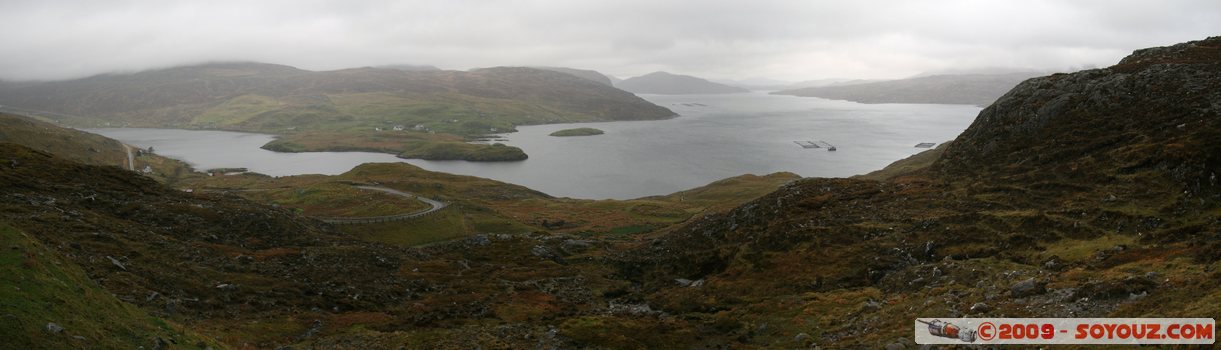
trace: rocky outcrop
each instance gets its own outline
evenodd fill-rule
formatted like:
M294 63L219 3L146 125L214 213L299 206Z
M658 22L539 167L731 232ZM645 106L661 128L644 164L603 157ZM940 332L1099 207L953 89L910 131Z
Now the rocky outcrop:
M693 318L719 311L746 316L786 311L784 304L803 310L798 317L828 313L818 344L879 347L903 333L886 329L910 329L912 311L918 317L958 317L968 313L1003 314L1012 317L1119 317L1125 315L1221 312L1221 304L1182 304L1218 296L1216 273L1197 270L1221 260L1221 222L1216 219L1221 190L1215 176L1221 165L1221 42L1221 37L1160 48L1141 50L1112 67L1031 79L1017 86L979 114L975 122L929 166L897 172L883 181L852 179L804 179L728 212L695 219L615 258L622 275L641 284L653 308ZM1165 281L1124 275L1158 276L1172 272L1181 288L1166 288ZM708 281L698 289L674 284L675 279ZM759 333L740 329L742 337L759 337ZM1168 267L1170 260L1191 268ZM1132 266L1147 266L1150 271L1134 271ZM794 327L791 335L810 328Z
M981 112L973 124L948 147L935 167L954 176L960 174L1012 174L1053 171L1073 176L1105 178L1147 170L1168 174L1190 191L1218 193L1214 174L1221 165L1221 125L1221 36L1204 40L1137 51L1113 67L1031 79L1019 85Z

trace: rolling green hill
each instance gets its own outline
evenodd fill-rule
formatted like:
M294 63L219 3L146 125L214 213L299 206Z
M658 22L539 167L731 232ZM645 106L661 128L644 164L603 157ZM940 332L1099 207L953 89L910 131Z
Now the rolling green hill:
M568 74L539 69L502 67L463 71L407 71L385 68L364 68L319 72L307 71L285 66L256 63L219 63L133 73L102 75L76 80L48 82L0 82L0 107L35 114L67 125L92 127L119 126L177 128L207 128L275 133L292 142L296 132L330 132L348 149L369 148L364 139L353 133L381 130L386 132L451 134L466 137L513 131L516 125L575 122L662 119L674 116L673 112L618 89ZM489 156L487 160L520 160ZM302 150L327 150L307 147ZM390 153L407 151L405 147Z

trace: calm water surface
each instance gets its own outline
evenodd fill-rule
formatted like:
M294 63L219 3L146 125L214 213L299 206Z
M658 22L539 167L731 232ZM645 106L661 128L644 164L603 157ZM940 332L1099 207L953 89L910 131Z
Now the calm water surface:
M387 154L354 152L275 153L258 148L275 137L269 135L233 132L126 128L88 130L135 145L155 148L157 153L187 161L198 169L241 167L274 176L305 174L339 174L365 162L406 162L434 171L477 176L523 185L555 196L599 199L610 198L623 199L666 194L703 185L713 181L743 174L765 174L787 170L807 177L844 177L868 172L923 150L912 147L919 142L939 143L951 140L969 125L981 108L959 105L885 104L870 105L822 99L749 93L717 95L641 95L646 99L682 115L671 120L521 126L519 132L502 135L506 144L520 147L531 157L524 162L487 162L404 160ZM581 137L550 137L552 131L576 127L592 127L606 131L604 135ZM820 149L805 149L793 143L797 140L825 141L837 147L835 153Z

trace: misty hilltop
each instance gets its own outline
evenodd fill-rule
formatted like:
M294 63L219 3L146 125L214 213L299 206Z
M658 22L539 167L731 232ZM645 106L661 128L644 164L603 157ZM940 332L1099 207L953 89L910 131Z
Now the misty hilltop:
M607 76L597 71L563 67L529 67L532 68L546 70L564 73L596 82L609 86L614 86L614 82Z
M629 78L615 84L619 88L633 93L678 95L683 94L717 94L750 92L749 90L717 83L691 76L673 74L660 71L641 76Z
M905 79L857 83L840 83L832 85L800 88L773 92L772 94L811 97L853 101L863 103L911 103L988 105L1022 81L1041 74L1034 72L1017 72L998 74L946 74L914 77Z
M399 113L390 116L388 111L360 107L377 99L384 105L410 110L426 105L451 105L454 110L450 117L461 122L493 113L505 118L505 122L487 124L507 130L516 125L587 120L638 120L670 117L674 113L645 101L629 93L568 74L529 68L500 67L463 71L405 70L398 68L360 68L315 72L282 65L259 63L214 63L124 74L108 74L73 80L46 82L0 82L0 105L51 113L70 123L101 121L139 126L168 127L220 127L247 130L272 130L289 127L307 128L321 124L379 118L405 123L431 123L428 113Z

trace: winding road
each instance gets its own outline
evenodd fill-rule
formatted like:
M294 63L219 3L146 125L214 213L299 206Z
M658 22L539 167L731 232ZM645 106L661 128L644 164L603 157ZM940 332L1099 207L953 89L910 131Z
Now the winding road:
M377 186L357 185L353 187L368 190L378 191L407 198L412 198L430 205L428 209L416 212L396 215L371 217L316 217L316 219L333 224L351 224L400 221L424 216L446 208L448 204L440 201L389 188Z
M125 150L126 150L127 158L127 165L130 171L135 171L134 164L134 156L132 151L132 147L126 144L122 144Z

